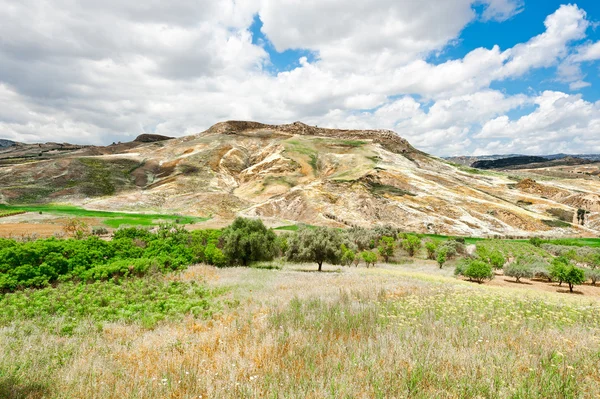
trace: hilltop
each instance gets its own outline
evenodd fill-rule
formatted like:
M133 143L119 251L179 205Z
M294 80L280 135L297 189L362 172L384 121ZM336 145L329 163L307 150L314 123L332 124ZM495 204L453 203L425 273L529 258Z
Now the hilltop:
M89 209L146 212L172 212L227 221L238 215L260 217L272 225L303 223L340 227L390 224L407 230L428 233L464 235L597 235L600 224L600 181L597 176L542 177L537 184L559 194L549 196L537 191L522 189L516 184L526 177L477 170L448 162L420 151L392 131L326 129L297 122L284 125L268 125L255 122L229 121L216 124L202 133L179 138L155 137L103 147L58 145L47 152L33 151L35 147L0 153L0 201L11 204L57 202L83 206ZM585 207L589 212L585 227L564 222L565 216L576 213L577 207Z

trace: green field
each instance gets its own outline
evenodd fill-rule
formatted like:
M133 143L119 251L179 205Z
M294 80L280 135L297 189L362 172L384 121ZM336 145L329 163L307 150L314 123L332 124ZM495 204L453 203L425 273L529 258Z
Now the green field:
M75 206L52 204L42 204L40 205L0 205L0 213L24 211L29 212L39 212L62 216L79 218L86 217L103 219L103 223L108 227L117 228L122 225L139 226L149 226L156 225L160 223L169 223L190 224L205 221L211 218L207 218L167 214L150 214L119 212L88 210Z

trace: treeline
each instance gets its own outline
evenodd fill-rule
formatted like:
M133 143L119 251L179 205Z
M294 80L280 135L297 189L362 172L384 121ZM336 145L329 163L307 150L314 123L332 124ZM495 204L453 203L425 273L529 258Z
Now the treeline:
M254 262L269 261L279 257L293 262L315 262L320 271L323 263L351 265L363 262L368 266L374 265L379 258L389 261L398 246L403 247L412 256L421 244L421 239L414 235L399 234L399 230L389 227L378 227L374 229L354 228L346 231L330 228L301 226L297 232L278 235L257 219L237 218L230 226L222 230L206 230L188 231L177 225L163 225L154 231L142 228L125 228L115 231L110 240L103 240L96 236L83 236L76 228L69 239L53 238L22 242L12 239L0 239L0 292L10 292L27 288L39 288L67 281L81 281L86 282L144 275L151 272L163 272L181 269L196 263L205 263L219 267L234 266L246 266Z

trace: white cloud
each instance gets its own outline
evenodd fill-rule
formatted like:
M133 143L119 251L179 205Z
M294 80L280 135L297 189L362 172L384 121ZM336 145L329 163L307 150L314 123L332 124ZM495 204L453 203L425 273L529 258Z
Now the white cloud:
M392 128L422 149L437 154L464 153L511 141L536 139L520 127L523 122L502 116L517 108L536 102L541 109L542 96L510 95L489 88L492 82L518 78L537 68L560 65L558 75L574 89L587 85L578 63L596 60L597 43L587 43L574 51L571 43L583 39L589 23L583 10L574 5L563 6L545 19L545 32L511 48L475 48L463 57L437 64L427 61L429 55L440 52L456 41L467 24L479 21L504 21L523 10L522 0L369 0L348 1L340 0L191 0L131 2L82 0L75 2L68 0L0 0L0 137L24 141L61 141L103 143L128 140L143 132L177 135L196 133L223 119L251 119L271 123L286 123L297 119L327 127ZM271 61L263 46L254 44L249 28L257 12L263 23L263 32L278 50L302 49L314 52L314 62L303 57L295 69L272 75L264 68ZM594 127L598 105L585 106L572 99L577 105L554 110L565 114L558 125L577 134L585 134L572 126ZM555 130L554 124L536 129L540 136ZM482 15L476 16L473 6L484 4ZM499 138L492 134L505 126L505 134Z

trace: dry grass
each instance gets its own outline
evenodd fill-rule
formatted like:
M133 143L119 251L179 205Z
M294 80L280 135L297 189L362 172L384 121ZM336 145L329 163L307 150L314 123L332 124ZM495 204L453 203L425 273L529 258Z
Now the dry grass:
M591 398L600 396L600 306L596 299L523 290L480 286L456 280L433 268L400 265L374 269L329 267L326 273L315 273L312 266L286 265L282 271L242 268L220 269L204 266L193 267L172 279L203 280L210 286L230 288L224 299L230 306L209 321L186 318L182 323L165 323L150 331L138 325L108 324L100 330L93 324L80 326L74 335L66 338L32 323L0 328L0 398L218 398L230 397L341 398Z

